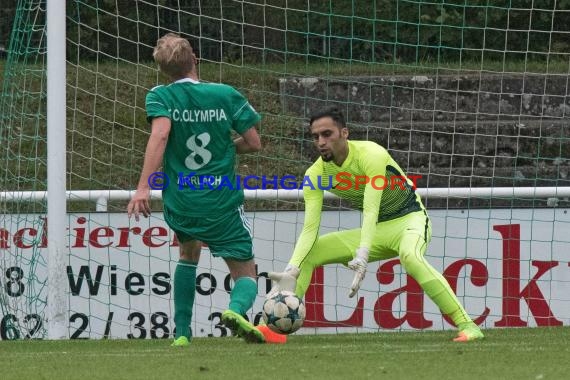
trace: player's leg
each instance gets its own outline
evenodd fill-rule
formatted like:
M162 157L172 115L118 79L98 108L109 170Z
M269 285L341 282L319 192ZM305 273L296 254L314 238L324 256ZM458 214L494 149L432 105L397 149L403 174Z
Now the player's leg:
M257 343L264 343L264 335L248 321L244 317L253 304L257 295L257 284L252 242L251 228L241 205L233 211L210 221L209 236L207 242L211 252L214 256L223 258L227 265L234 285L230 294L229 308L222 315L222 322L236 334L248 342Z
M307 255L298 265L300 272L297 282L295 293L301 298L303 297L309 287L314 269L320 266L334 263L341 264L345 264L352 259L355 251L359 244L360 238L360 229L354 229L330 233L318 237L310 252Z
M255 326L244 318L245 313L251 308L257 294L257 285L255 279L256 274L254 261L241 262L231 259L225 259L231 275L235 282L234 286L230 295L230 301L229 308L222 315L222 321L234 334L239 336L249 343L286 343L287 339L286 335L277 334L264 325Z
M231 276L234 281L234 285L230 295L230 300L228 309L222 315L222 320L225 325L232 330L233 333L241 337L249 343L263 343L265 340L263 333L257 329L248 321L244 317L246 313L252 306L257 295L257 286L254 260L240 261L233 259L225 258Z
M165 220L171 229L175 232L180 245L180 258L175 270L173 283L174 313L174 320L176 328L175 340L172 346L184 346L188 345L192 337L192 332L190 326L192 316L196 287L196 270L200 255L202 243L188 233L187 229L188 218L177 215L164 208L164 214Z
M180 258L175 270L173 291L174 295L174 320L176 328L176 337L173 346L187 346L192 336L190 325L192 318L193 306L195 297L196 285L196 269L200 255L202 243L196 240L189 240L180 243Z
M359 246L360 242L361 228L335 232L319 236L317 240L309 253L298 265L300 272L297 282L296 293L299 297L303 297L309 287L314 269L320 266L333 263L346 265L349 261L353 259L356 250ZM382 244L375 244L370 248L369 257L369 261L376 261L386 259L397 256L396 252L388 249ZM378 235L381 236L381 231Z
M401 263L407 273L417 281L425 292L444 314L449 316L459 329L461 333L456 340L461 341L468 341L483 338L483 335L478 327L474 324L444 277L426 261L424 256L428 245L431 239L431 224L426 214L421 212L417 212L396 220L392 223L386 222L390 230L400 231L400 236L396 243Z

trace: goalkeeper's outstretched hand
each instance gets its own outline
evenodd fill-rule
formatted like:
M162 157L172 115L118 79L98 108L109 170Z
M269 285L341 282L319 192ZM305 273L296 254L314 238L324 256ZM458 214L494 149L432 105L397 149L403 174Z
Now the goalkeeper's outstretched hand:
M281 291L289 291L294 293L296 289L296 282L300 272L299 268L293 265L289 264L283 272L269 272L268 276L273 282L273 286L269 292L266 296L268 298L272 297Z
M369 249L365 248L357 248L355 258L347 263L349 268L355 271L353 281L350 287L349 297L352 298L358 291L360 287L361 283L365 276L368 262Z

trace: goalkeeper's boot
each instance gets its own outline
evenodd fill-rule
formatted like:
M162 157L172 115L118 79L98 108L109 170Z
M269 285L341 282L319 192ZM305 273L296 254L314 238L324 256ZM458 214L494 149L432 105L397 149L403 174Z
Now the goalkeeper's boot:
M456 342L466 342L483 339L484 335L480 329L475 323L471 322L467 322L458 326L459 330L458 336L453 340Z
M242 338L249 343L264 343L265 339L264 335L252 324L245 319L244 317L233 311L228 309L229 310L224 311L221 318L224 325L230 329L234 335L236 335Z
M190 345L190 340L185 336L181 336L177 338L174 341L171 345L173 347L185 347Z
M287 337L286 335L277 333L271 330L268 326L264 324L261 324L257 326L257 328L263 335L266 343L281 344L285 344L287 341Z

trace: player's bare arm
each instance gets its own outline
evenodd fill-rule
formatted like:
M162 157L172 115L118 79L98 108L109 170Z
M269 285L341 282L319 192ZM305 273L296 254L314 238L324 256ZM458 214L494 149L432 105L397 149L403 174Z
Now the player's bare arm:
M158 170L162 164L163 157L171 127L170 119L163 117L153 119L151 129L151 134L148 141L146 149L143 167L136 192L129 203L127 208L129 219L133 214L137 222L140 214L147 218L150 214L150 186L148 182L149 176Z
M236 148L236 152L239 154L252 153L257 152L261 150L261 141L258 133L256 127L252 127L247 130L239 137L234 140L234 144Z

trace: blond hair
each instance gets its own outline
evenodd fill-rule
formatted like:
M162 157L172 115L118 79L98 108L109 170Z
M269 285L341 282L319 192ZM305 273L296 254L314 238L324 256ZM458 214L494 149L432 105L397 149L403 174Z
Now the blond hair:
M187 40L174 33L169 33L158 39L153 52L154 61L158 64L160 70L172 78L177 79L184 77L193 70L196 60L192 47Z

